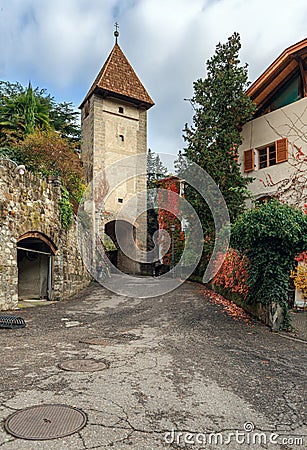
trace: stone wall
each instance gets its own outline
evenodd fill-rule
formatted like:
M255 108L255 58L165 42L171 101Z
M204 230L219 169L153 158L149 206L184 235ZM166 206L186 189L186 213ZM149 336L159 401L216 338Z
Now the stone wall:
M30 238L38 239L50 249L52 264L52 283L50 295L50 299L60 300L77 292L89 283L90 277L83 265L77 246L75 235L75 225L73 224L68 232L61 227L61 219L58 205L61 197L61 191L59 183L46 180L26 171L24 175L19 175L13 162L0 160L0 310L15 309L18 303L18 278L17 247Z

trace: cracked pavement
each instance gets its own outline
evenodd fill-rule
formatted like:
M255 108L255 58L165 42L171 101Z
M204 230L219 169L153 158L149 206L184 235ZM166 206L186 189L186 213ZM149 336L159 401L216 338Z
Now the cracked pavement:
M249 445L240 443L233 439L227 444L227 436L236 430L244 432L244 424L251 423L257 432L263 431L268 437L273 433L279 434L278 443L262 442L249 446L254 449L275 449L286 450L307 448L307 435L305 411L306 397L306 344L284 338L257 322L247 323L237 320L223 312L222 307L209 301L195 283L186 283L174 291L161 297L141 299L115 295L95 283L74 298L56 303L19 310L13 313L26 319L27 328L15 330L0 330L1 335L0 450L26 450L45 449L63 450L106 449L129 450L192 449L246 449ZM80 431L64 438L42 441L33 441L16 438L5 432L4 420L15 411L31 406L50 403L70 405L82 409L88 416L87 425ZM62 361L89 358L105 362L107 369L95 372L71 372L60 369L59 365ZM194 439L196 434L222 433L224 442L200 443ZM295 442L295 438L304 438L304 445ZM194 443L187 437L188 433L193 434Z

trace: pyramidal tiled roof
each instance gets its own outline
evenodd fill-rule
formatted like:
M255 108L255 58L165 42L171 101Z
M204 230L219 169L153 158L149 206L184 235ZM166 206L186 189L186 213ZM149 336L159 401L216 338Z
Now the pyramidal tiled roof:
M155 104L154 103L129 62L118 44L116 43L86 96L81 105L82 106L87 99L92 95L94 91L101 90L105 91L107 93L112 93L120 97L136 101L136 103L142 103L148 109Z

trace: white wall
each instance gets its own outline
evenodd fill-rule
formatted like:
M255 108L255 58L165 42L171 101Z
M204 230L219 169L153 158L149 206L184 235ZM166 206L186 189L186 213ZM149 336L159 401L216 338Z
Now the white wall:
M259 169L258 152L255 150L255 170L243 175L254 178L249 188L255 198L258 198L265 195L277 195L282 199L296 206L303 207L307 197L307 97L296 102L260 117L253 120L244 125L242 132L243 142L239 150L239 161L244 174L244 151L252 148L255 149L274 142L275 141L282 138L288 138L289 146L288 150L289 154L288 162L284 162L267 168ZM304 154L298 157L298 151L299 147Z

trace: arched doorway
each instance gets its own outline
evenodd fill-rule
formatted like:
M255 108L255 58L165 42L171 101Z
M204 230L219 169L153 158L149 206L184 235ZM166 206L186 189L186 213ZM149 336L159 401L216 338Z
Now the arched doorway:
M53 258L57 250L55 246L49 238L42 234L37 232L29 232L19 238L17 244L18 287L18 297L21 299L41 299L52 300L53 275Z
M119 246L118 242L118 238L120 235L120 240L123 245L127 248L131 248L132 253L135 246L135 242L136 230L135 226L129 222L124 220L114 220L105 224L105 233L112 241L116 250L110 250L106 247L107 252L112 264L116 267L123 272L128 273L139 273L139 264L134 260L125 255Z

